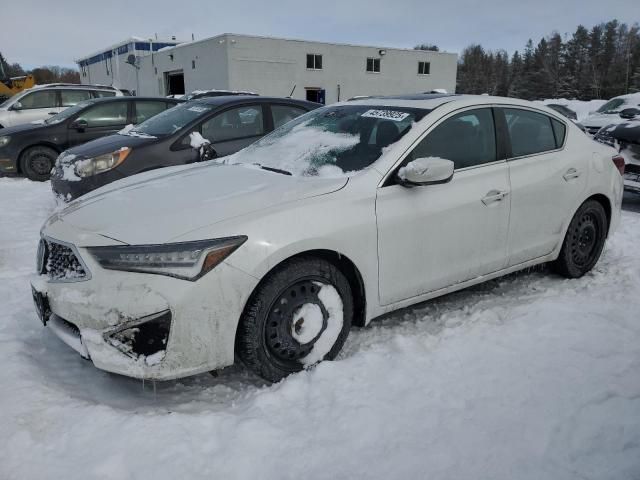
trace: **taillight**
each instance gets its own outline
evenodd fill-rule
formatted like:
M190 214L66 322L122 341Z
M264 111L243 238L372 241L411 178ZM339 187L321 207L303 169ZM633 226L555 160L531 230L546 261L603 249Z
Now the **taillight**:
M614 164L622 176L623 174L624 176L625 166L625 161L623 157L619 155L617 155L611 158Z

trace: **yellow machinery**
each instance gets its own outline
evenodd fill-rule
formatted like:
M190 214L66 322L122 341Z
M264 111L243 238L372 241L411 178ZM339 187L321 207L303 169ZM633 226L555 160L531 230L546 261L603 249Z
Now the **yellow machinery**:
M17 77L6 79L0 79L0 97L10 97L26 89L33 87L35 84L34 76L30 75L25 76Z

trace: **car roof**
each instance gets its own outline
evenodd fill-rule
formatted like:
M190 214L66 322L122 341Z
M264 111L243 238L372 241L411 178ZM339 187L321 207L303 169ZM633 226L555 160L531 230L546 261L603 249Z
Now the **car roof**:
M179 99L175 99L163 97L155 97L151 96L147 97L137 96L112 96L108 97L103 97L84 100L83 102L98 103L117 102L136 101L140 100L147 101L161 101L171 103L181 103L185 102Z
M118 91L118 89L114 87L110 86L102 85L78 84L66 83L52 83L50 84L35 85L30 89L65 89L69 88L76 89L98 90L113 91Z
M466 106L498 104L516 106L522 106L555 113L553 110L541 104L515 98L484 95L450 94L412 94L405 95L370 97L340 103L340 105L353 105L392 106L427 109L431 110L445 104L452 103L458 104L462 107Z
M244 103L248 102L255 103L286 103L311 106L322 106L322 105L304 100L280 97L270 97L251 95L231 95L227 96L220 96L199 98L188 101L190 103L201 103L215 106L230 105L238 103Z

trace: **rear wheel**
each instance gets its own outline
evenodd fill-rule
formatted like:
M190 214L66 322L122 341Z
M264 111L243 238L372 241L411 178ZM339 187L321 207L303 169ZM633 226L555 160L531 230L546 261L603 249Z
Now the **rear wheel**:
M54 150L50 148L42 146L39 146L30 148L23 153L20 160L22 172L30 179L36 181L45 181L49 179L51 171L55 163L58 153Z
M348 335L353 315L353 302L350 286L344 275L331 263L312 257L291 260L270 274L257 288L249 300L240 323L236 340L236 351L247 367L268 381L276 382L290 374L321 361L335 358L340 351Z
M607 215L602 205L594 200L589 200L581 205L571 221L567 231L559 257L552 265L555 271L569 278L578 278L590 271L597 262L603 249L607 233L608 226Z

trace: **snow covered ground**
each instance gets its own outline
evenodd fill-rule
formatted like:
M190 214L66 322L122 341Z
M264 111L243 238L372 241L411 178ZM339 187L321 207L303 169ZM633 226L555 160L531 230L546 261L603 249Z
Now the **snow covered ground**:
M351 334L341 357L269 387L236 366L215 377L208 375L153 385L101 372L73 352L38 323L32 304L27 277L33 272L39 227L55 205L48 185L10 178L0 179L0 480L52 479L301 479L379 478L384 479L640 479L640 213L625 211L620 226L593 273L580 280L565 280L544 271L518 274L391 315Z

